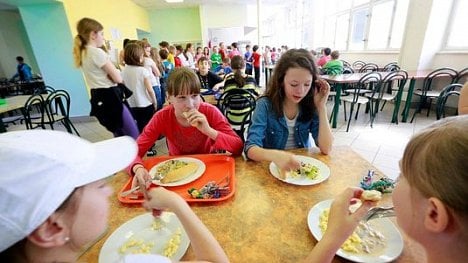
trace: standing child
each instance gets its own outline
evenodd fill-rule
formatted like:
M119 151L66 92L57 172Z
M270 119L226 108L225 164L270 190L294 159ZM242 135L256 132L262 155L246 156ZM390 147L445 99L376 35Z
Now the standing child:
M439 121L421 131L412 138L407 145L400 163L401 174L392 195L397 223L409 238L421 244L426 253L427 262L432 263L444 262L459 263L465 262L468 257L468 185L468 164L466 160L468 153L468 137L465 133L468 129L468 116L457 116ZM365 216L368 206L353 213L349 214L349 206L352 199L361 197L362 189L348 189L336 198L331 207L327 229L322 238L316 245L305 262L331 262L336 252L342 244L354 230L361 219Z
M222 151L227 151L235 155L240 155L242 151L243 143L239 136L235 133L223 115L215 106L201 101L200 92L200 83L196 74L189 68L182 67L174 70L169 76L167 86L168 98L171 104L156 113L138 138L137 141L139 149L138 157L135 161L129 168L129 172L133 175L136 171L137 178L149 180L150 177L147 170L143 167L141 159L147 151L161 135L166 136L169 155L207 154Z
M195 60L195 64L197 67L198 60L202 57L204 56L202 47L198 46L200 47L197 47L196 52L194 59Z
M74 41L74 47L73 51L75 64L78 67L82 68L86 80L91 92L91 115L96 117L98 121L117 137L119 136L128 135L136 139L139 133L137 126L125 100L129 96L126 88L122 85L117 85L122 83L122 78L119 71L117 70L107 54L100 48L104 45L103 26L97 21L90 18L82 18L77 25L77 34Z
M174 68L174 64L173 64L168 60L168 56L169 52L165 49L161 49L159 52L160 57L161 57L164 70L163 73L163 77L164 81L162 82L161 89L161 103L164 105L166 101L167 81L169 75L172 71Z
M128 101L131 107L137 123L140 133L152 117L157 108L157 101L151 81L151 74L144 66L144 49L138 43L131 43L126 46L124 54L124 58L126 66L122 71L122 75L124 82L133 92L133 96Z
M210 59L210 49L208 47L204 47L203 50L203 56L209 59Z
M245 147L245 152L248 158L257 161L273 161L281 169L286 171L300 168L300 163L294 155L282 150L295 148L312 147L309 138L309 133L322 153L328 154L332 146L332 135L327 115L326 103L329 95L330 87L326 81L318 79L317 69L313 59L308 51L304 49L291 49L282 56L275 68L265 96L259 99L254 112Z
M213 48L213 52L211 56L211 67L212 71L216 72L216 71L222 63L222 59L221 55L217 46L214 46Z
M252 53L253 61L254 77L257 84L258 85L260 85L260 73L261 59L261 55L258 51L259 47L258 45L254 45L253 48L253 55Z
M160 75L158 79L160 85L159 94L155 94L157 98L158 104L158 110L162 108L165 102L165 82L164 84L165 78L164 79L165 72L165 68L161 58L159 54L159 50L157 48L153 47L152 47L150 52L150 56L153 61L155 62L156 66L160 73Z
M140 44L144 49L144 67L151 73L150 77L151 83L151 87L152 85L157 101L157 110L162 108L161 98L161 94L160 81L159 79L161 75L161 73L155 62L151 57L151 45L146 41L139 41L138 44Z
M244 60L246 63L246 65L245 74L250 75L254 74L253 73L253 63L252 65L253 59L253 55L251 51L251 47L250 45L246 45L246 51L244 54Z

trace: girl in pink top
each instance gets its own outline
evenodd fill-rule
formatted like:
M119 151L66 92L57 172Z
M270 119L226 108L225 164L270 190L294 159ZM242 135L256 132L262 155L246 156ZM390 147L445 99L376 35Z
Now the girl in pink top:
M139 150L137 158L129 168L130 174L135 174L138 179L148 181L150 177L147 170L143 167L141 159L159 137L162 135L166 136L169 151L169 155L207 154L222 151L226 151L236 155L240 155L243 148L243 143L240 137L235 133L226 119L216 107L210 104L202 102L200 95L200 91L201 85L197 76L191 69L182 67L176 69L170 74L167 84L168 99L171 104L156 113L144 129L137 140Z

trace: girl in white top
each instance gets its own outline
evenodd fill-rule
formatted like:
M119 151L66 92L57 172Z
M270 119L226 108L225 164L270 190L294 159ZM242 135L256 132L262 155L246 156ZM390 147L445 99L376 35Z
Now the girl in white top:
M157 102L152 83L154 76L148 69L143 66L144 58L144 50L142 46L137 43L132 43L126 45L124 56L126 66L121 73L125 84L133 92L133 96L130 97L128 101L131 107L140 132L141 132L152 117L157 108Z
M196 62L194 57L192 43L187 43L185 48L184 53L187 59L188 65L189 68L195 69L195 64Z
M123 85L117 85L122 83L122 78L120 73L112 63L108 55L102 48L104 43L103 30L103 26L96 20L89 18L82 18L77 25L77 34L74 41L74 48L73 50L75 65L82 68L87 83L91 91L91 115L96 116L100 123L113 133L115 137L128 135L136 139L139 134L138 129L132 115L125 102L124 89Z
M162 101L161 94L161 86L160 82L161 72L157 66L155 61L152 59L151 54L151 45L146 41L138 41L138 44L143 47L144 51L144 60L143 65L151 74L150 79L151 77L151 85L154 91L157 100L157 104L158 106L156 110L156 111L162 108L161 99Z

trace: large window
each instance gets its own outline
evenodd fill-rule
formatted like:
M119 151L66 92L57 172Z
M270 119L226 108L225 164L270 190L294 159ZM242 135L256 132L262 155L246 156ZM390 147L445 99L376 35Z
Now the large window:
M468 35L466 29L466 16L468 13L468 1L464 0L455 0L453 5L452 10L450 17L451 17L448 27L449 26L448 32L449 32L447 39L446 48L455 50L464 49L464 50L468 49Z
M333 29L325 31L325 39L334 39L330 44L341 50L378 50L399 49L401 45L404 31L409 0L348 0L344 1L332 0L330 5L337 7L330 10L340 10L338 11L329 13L327 21L335 21ZM346 5L346 9L342 8Z

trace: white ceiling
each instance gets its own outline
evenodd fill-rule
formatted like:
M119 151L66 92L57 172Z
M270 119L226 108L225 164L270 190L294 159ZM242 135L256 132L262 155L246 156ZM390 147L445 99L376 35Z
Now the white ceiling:
M131 0L136 4L144 8L150 9L177 8L189 7L193 7L206 4L213 5L233 4L248 5L246 4L252 5L256 5L258 0L186 0L182 3L168 3L163 0ZM259 0L264 4L279 4L283 3L284 5L285 0ZM292 0L286 0L287 2Z

